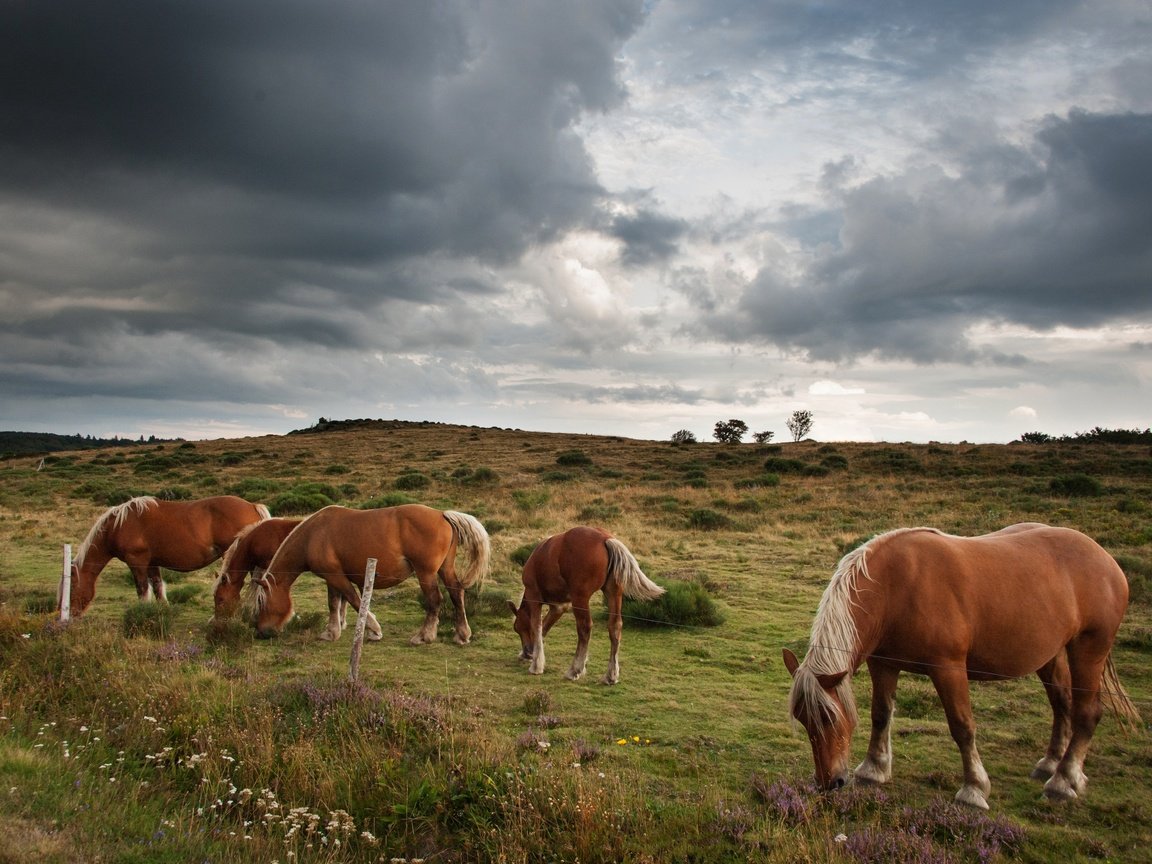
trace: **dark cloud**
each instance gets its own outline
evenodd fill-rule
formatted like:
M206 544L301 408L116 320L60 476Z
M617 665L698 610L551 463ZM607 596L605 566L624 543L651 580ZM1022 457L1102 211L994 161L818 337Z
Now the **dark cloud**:
M1152 313L1152 165L1144 155L1152 151L1152 114L1105 115L1076 110L1065 117L1047 118L1028 151L997 140L976 147L970 134L958 158L963 170L957 175L930 164L897 175L878 177L841 191L842 223L838 248L818 255L801 275L785 275L766 267L742 293L736 307L713 313L710 326L732 339L759 338L823 359L841 361L869 355L925 363L937 361L1019 363L1020 357L981 354L969 341L967 328L981 322L1012 322L1039 329L1092 326Z
M685 220L669 217L647 210L642 210L634 215L617 217L612 223L610 233L625 245L621 257L626 266L639 266L666 261L678 252L677 241L687 232L689 225Z

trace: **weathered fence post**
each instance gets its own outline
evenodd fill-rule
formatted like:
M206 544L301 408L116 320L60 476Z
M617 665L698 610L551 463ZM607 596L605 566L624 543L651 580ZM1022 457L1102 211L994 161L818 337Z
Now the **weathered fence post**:
M63 551L63 568L59 592L60 621L70 621L70 601L72 557L71 544L64 544Z
M358 675L366 622L370 611L370 607L377 562L376 558L369 558L367 561L363 588L361 594L359 612L354 633L350 663L350 679L354 682L358 679Z

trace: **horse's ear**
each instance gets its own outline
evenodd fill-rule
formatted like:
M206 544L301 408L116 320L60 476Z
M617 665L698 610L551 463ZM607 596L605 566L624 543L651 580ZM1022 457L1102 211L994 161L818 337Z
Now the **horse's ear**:
M511 600L507 600L507 605L513 615L516 615L518 611L517 606Z
M782 653L784 663L790 675L794 678L799 667L799 663L794 653L789 648L783 648Z
M816 676L817 680L823 689L828 690L833 690L838 687L848 673L845 670L844 672L829 674L821 674Z

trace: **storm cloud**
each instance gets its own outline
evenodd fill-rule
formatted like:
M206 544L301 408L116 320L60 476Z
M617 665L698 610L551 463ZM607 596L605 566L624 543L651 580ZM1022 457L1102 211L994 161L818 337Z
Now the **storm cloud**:
M1152 271L1152 21L1145 8L1080 0L909 4L664 0L359 2L178 2L6 3L0 11L0 425L99 434L239 434L292 429L317 416L384 416L659 437L742 413L754 428L778 427L796 407L817 412L816 435L1010 438L1024 420L1061 432L1099 425L1145 425L1151 375Z

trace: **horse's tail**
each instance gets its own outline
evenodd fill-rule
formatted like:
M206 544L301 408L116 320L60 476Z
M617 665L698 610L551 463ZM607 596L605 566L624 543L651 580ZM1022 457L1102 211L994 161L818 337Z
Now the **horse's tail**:
M1140 728L1141 718L1138 710L1121 683L1111 653L1106 662L1101 684L1101 702L1118 717L1125 728L1133 729Z
M261 522L272 518L269 508L264 503L257 503L252 506L254 506Z
M650 580L643 572L636 559L624 543L615 538L610 538L605 541L608 557L607 578L616 580L625 596L639 600L653 600L665 593L665 589Z
M456 511L445 511L443 515L452 528L456 544L466 553L467 561L463 573L459 575L461 585L466 589L475 585L481 587L490 567L491 549L490 540L485 528L474 516Z

